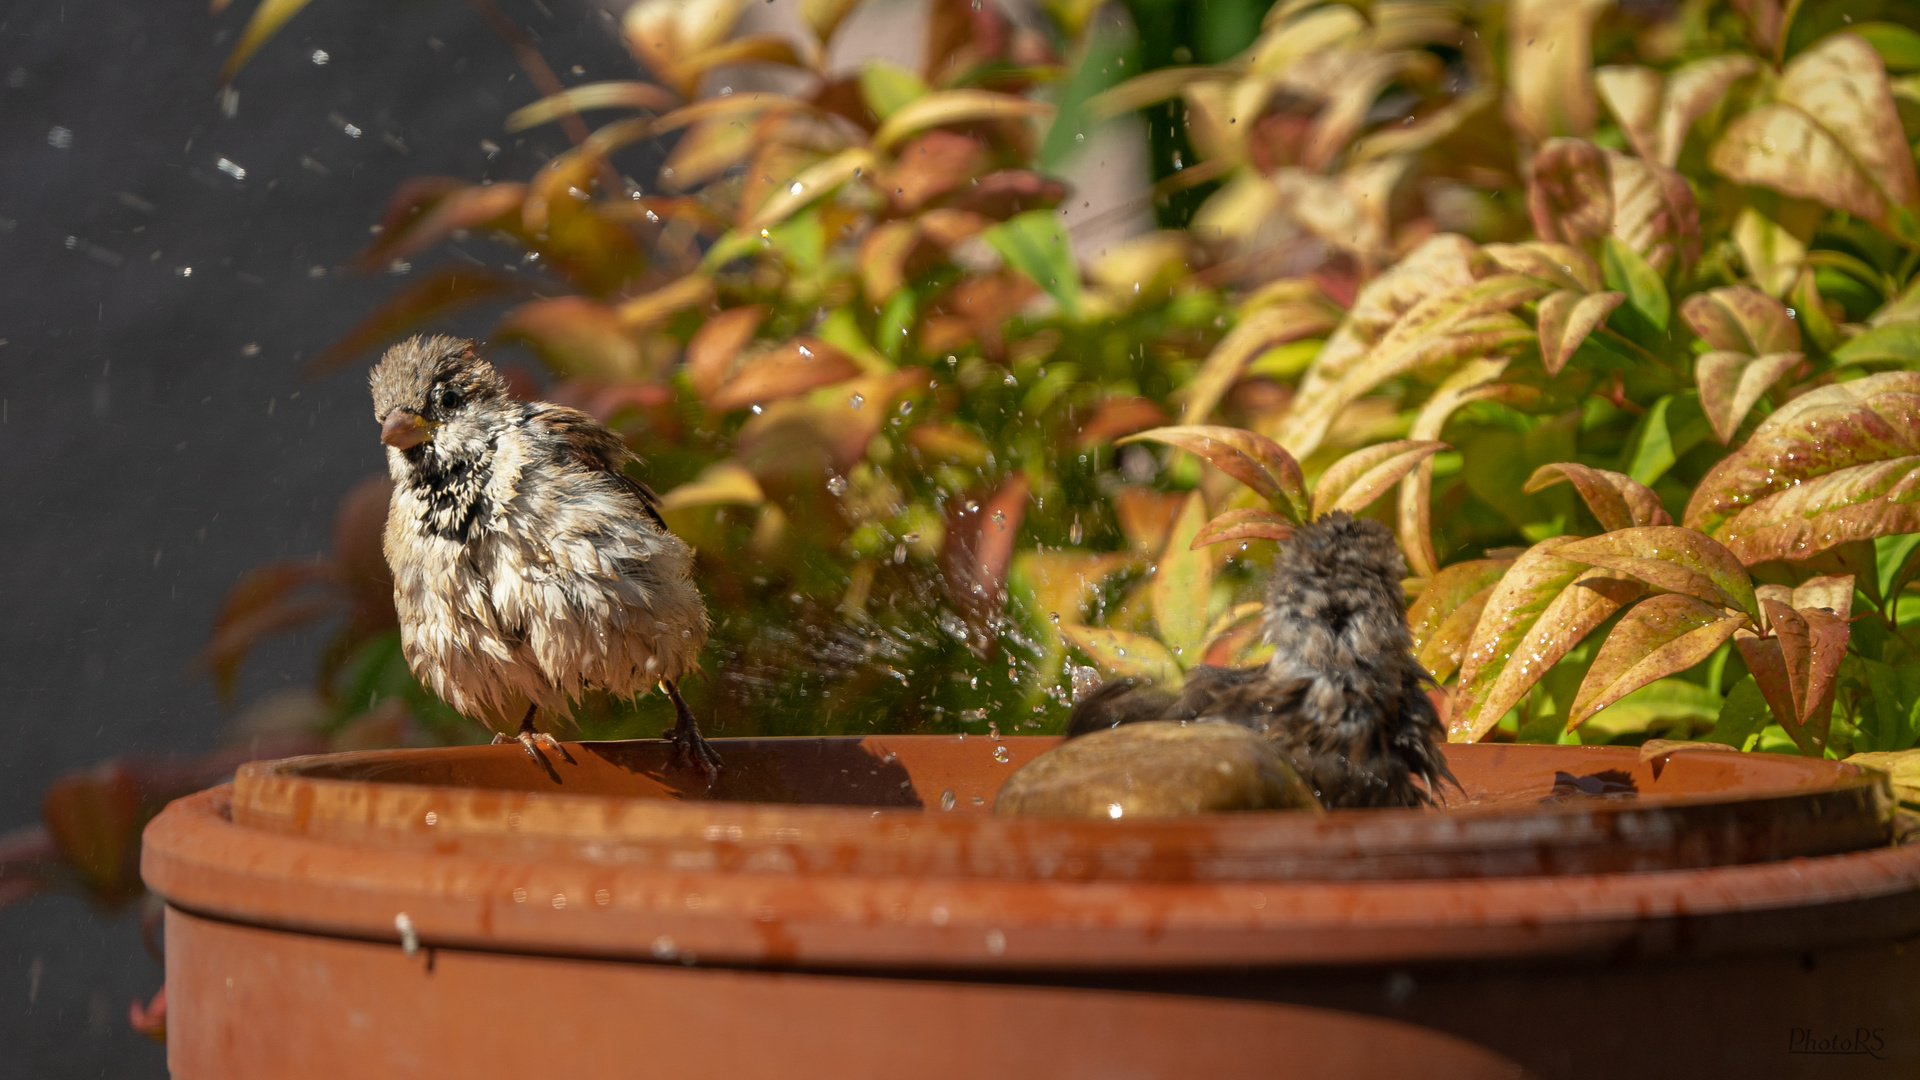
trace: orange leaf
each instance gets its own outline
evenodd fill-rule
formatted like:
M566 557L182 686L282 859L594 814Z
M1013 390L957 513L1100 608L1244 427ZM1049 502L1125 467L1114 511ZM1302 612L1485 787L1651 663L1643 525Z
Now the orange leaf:
M1719 648L1745 621L1741 613L1681 594L1671 593L1651 597L1635 605L1614 628L1600 649L1569 710L1567 729L1572 730L1588 717L1648 683L1691 668Z
M1167 536L1186 499L1182 494L1157 492L1146 488L1130 487L1121 490L1113 499L1116 517L1120 528L1132 548L1142 554L1151 555L1164 549Z
M1431 577L1409 609L1408 618L1418 659L1437 680L1443 680L1458 667L1467 644L1494 587L1513 563L1513 559L1484 559L1467 561L1446 567Z
M1911 493L1920 481L1920 372L1887 372L1813 390L1780 405L1741 446L1711 468L1694 490L1685 515L1686 523L1715 537L1748 564L1781 558L1804 559L1846 542L1920 530L1920 505Z
M702 399L709 398L725 380L740 353L752 339L768 310L763 304L728 309L708 319L688 342L685 358L686 373L690 385Z
M767 347L749 354L731 377L706 398L706 407L715 412L722 412L792 396L853 377L861 372L858 365L846 354L816 338L804 335L781 344Z
M1692 596L1709 603L1738 608L1757 621L1761 613L1752 581L1734 553L1704 534L1681 526L1636 526L1560 546L1556 553L1562 558L1608 568L1666 590Z
M1294 527L1286 518L1268 511L1252 508L1241 508L1226 511L1206 523L1195 536L1192 544L1194 548L1225 542L1258 539L1283 540L1293 535Z
M1701 406L1720 442L1730 445L1740 424L1761 396L1776 382L1805 360L1800 352L1772 353L1756 357L1740 352L1717 350L1701 355L1696 361L1696 374Z
M1083 449L1108 443L1118 437L1132 434L1164 422L1167 414L1151 399L1137 396L1121 395L1104 399L1095 406L1092 414L1080 427L1074 438L1074 447Z
M1541 299L1537 311L1537 328L1544 367L1549 375L1557 375L1581 344L1626 297L1622 292L1601 292L1585 295L1569 290L1561 290Z
M606 306L585 297L567 296L531 302L512 309L495 329L495 339L524 341L540 355L554 372L563 376L588 375L611 380L631 380L642 376L639 344L628 334L616 314Z
M1292 456L1264 436L1242 429L1212 425L1183 425L1151 429L1118 441L1120 445L1142 441L1160 442L1192 453L1245 484L1266 499L1282 514L1296 522L1309 504L1299 466Z
M440 178L427 177L409 181L397 189L388 206L378 239L355 259L359 269L370 272L386 268L394 259L404 259L429 247L458 230L492 226L511 230L518 226L519 210L527 190L524 183L502 183L484 186L466 186Z
M1671 518L1654 492L1646 486L1623 474L1570 462L1543 465L1536 470L1523 489L1529 495L1565 480L1571 482L1603 528L1610 532L1637 526L1671 525Z

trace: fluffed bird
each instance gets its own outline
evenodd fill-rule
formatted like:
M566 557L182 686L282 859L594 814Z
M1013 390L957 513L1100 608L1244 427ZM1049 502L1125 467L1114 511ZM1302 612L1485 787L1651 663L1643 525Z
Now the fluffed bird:
M1177 693L1120 680L1101 685L1076 703L1069 722L1069 736L1143 720L1235 722L1268 735L1328 808L1431 805L1442 796L1441 781L1458 786L1440 751L1446 733L1425 690L1431 679L1414 657L1401 587L1406 565L1388 529L1379 523L1335 511L1300 528L1280 544L1264 603L1263 635L1275 650L1267 664L1253 668L1194 667Z
M537 759L536 745L559 750L555 737L535 724L538 715L551 727L570 718L570 703L593 688L628 697L659 686L673 703L678 720L667 733L676 761L714 776L721 762L700 734L676 684L697 666L710 624L692 575L692 550L666 528L653 493L624 470L636 458L617 435L583 412L557 405L512 399L503 380L466 339L415 337L391 348L371 373L371 391L394 485L383 543L392 572L404 654L414 674L457 710L494 730L496 744L515 737Z

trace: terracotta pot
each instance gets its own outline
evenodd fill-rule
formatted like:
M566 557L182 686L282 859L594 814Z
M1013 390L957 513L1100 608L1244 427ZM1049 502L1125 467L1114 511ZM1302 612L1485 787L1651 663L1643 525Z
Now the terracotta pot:
M1166 821L1002 819L988 813L1000 783L1054 739L911 737L720 740L728 768L711 792L666 769L660 742L573 744L543 767L512 746L346 754L246 765L232 784L173 803L146 830L143 876L165 898L170 1065L179 1079L418 1076L981 1077L1621 1077L1915 1075L1920 1065L1920 952L1899 944L1920 931L1920 847L1892 847L1885 780L1846 764L1765 755L1685 752L1644 764L1631 749L1528 746L1449 747L1466 794L1444 811L1225 814Z

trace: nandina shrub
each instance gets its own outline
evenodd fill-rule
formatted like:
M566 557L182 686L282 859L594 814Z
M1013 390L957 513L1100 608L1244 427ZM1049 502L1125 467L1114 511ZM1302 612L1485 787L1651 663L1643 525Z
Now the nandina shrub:
M823 62L853 3L806 2L799 32L731 33L745 4L649 0L626 12L626 39L649 80L580 85L519 110L509 129L622 110L522 183L420 180L397 193L365 265L413 257L460 230L481 231L533 258L545 297L507 307L494 335L541 358L555 397L601 416L635 445L677 531L695 543L716 629L699 706L725 733L1058 728L1077 680L1117 673L1175 683L1192 664L1257 661L1254 612L1271 543L1304 518L1338 508L1378 516L1399 530L1419 656L1443 688L1454 738L1641 742L1658 736L1815 754L1904 749L1920 741L1914 471L1920 463L1920 302L1915 296L1920 34L1856 4L1699 3L1668 11L1560 4L1281 3L1231 60L1138 72L1140 52L1084 5L1055 4L1040 27L965 1L933 3L921 66L829 71ZM1155 139L1158 200L1192 220L1076 259L1053 163L1069 160L1075 134L1140 111L1179 130ZM344 714L400 693L446 737L462 730L407 679L379 618L355 616L322 671ZM497 302L525 285L458 265L428 275L348 334L325 362L339 366L462 303ZM587 702L582 721L595 734L646 732L665 718L659 703ZM256 576L238 595L261 631L311 613ZM712 70L742 63L784 72L784 90L718 91ZM621 174L624 149L653 139L670 148L657 177ZM222 663L237 662L251 636L226 622Z

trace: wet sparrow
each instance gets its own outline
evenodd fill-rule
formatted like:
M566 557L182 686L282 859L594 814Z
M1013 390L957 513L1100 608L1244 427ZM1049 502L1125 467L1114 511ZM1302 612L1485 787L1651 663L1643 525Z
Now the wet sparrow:
M667 734L678 762L715 774L720 761L700 735L675 683L695 667L709 629L703 602L690 579L692 551L666 529L650 489L623 471L634 457L619 437L582 412L556 405L512 400L500 375L476 354L472 341L418 336L391 348L371 373L371 390L394 486L383 545L394 579L404 654L416 676L462 713L494 729L496 744L516 737L535 758L537 743L558 750L558 742L534 723L540 713L549 728L570 715L570 701L593 688L628 696L659 685L674 704L679 720Z
M1144 720L1228 721L1267 733L1327 807L1430 805L1441 796L1440 780L1457 785L1440 752L1445 732L1425 690L1430 679L1415 659L1400 585L1406 567L1389 531L1378 522L1333 512L1301 528L1280 545L1266 599L1263 632L1276 651L1267 665L1244 669L1196 666L1178 694L1122 681L1106 683L1075 704L1068 735Z

